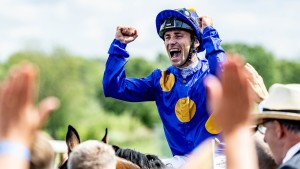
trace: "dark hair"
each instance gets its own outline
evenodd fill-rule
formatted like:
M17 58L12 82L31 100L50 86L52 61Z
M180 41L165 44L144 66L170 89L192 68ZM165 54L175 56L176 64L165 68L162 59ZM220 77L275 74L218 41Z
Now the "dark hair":
M280 123L287 128L287 130L295 132L299 132L300 130L300 123L299 121L289 120L278 120L279 122Z

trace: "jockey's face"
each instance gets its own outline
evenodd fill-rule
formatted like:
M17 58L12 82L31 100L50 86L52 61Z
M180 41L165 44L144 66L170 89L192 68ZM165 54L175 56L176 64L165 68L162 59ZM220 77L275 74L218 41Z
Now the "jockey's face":
M172 30L166 31L164 35L164 41L165 47L167 51L171 64L172 65L180 68L188 66L191 62L186 63L188 64L182 65L183 64L184 64L188 56L191 44L191 35L189 32L182 30L178 29L174 29ZM198 47L199 45L199 41L197 40L195 40L194 47L194 49Z

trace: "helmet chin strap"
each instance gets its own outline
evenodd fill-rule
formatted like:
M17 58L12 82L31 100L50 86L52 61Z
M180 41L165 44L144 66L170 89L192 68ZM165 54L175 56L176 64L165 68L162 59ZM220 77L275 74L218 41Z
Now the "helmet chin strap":
M189 50L188 56L185 61L184 63L177 67L181 67L186 64L186 63L191 61L192 59L193 52L194 53L196 53L196 50L192 49L194 48L194 43L196 39L196 36L193 36L190 49Z

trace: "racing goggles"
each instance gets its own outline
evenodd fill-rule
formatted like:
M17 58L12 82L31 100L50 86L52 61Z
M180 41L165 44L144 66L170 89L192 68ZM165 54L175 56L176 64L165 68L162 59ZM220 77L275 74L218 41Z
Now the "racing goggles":
M184 22L180 20L179 20L176 18L167 18L163 23L160 28L160 33L159 33L161 37L163 37L165 32L170 29L175 29L175 28L188 30L193 31L193 28Z

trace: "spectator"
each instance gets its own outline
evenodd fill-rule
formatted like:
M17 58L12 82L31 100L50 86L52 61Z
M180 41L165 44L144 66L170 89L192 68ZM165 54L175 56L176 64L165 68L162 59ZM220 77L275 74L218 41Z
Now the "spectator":
M263 135L261 133L257 132L256 132L254 136L255 140L255 146L258 158L259 169L275 169L279 166L276 163L272 153L269 147L263 140Z
M258 125L258 130L264 134L264 140L269 146L274 156L276 162L279 166L280 164L279 169L300 169L300 84L275 84L270 87L268 98L265 101L263 112L255 115L256 121Z
M30 149L38 131L42 126L49 115L53 111L59 106L59 100L53 97L49 97L41 101L39 107L35 106L36 90L37 70L33 64L25 63L11 69L9 75L3 82L0 89L0 163L2 168L9 169L29 169L30 153Z
M68 162L68 168L71 169L115 169L116 167L116 158L115 153L112 147L109 145L99 141L94 140L90 140L81 143L75 147L73 151L70 154Z
M54 165L54 161L55 153L52 147L49 142L49 140L52 138L45 133L40 131L37 135L31 149L31 150L30 169L53 169Z

